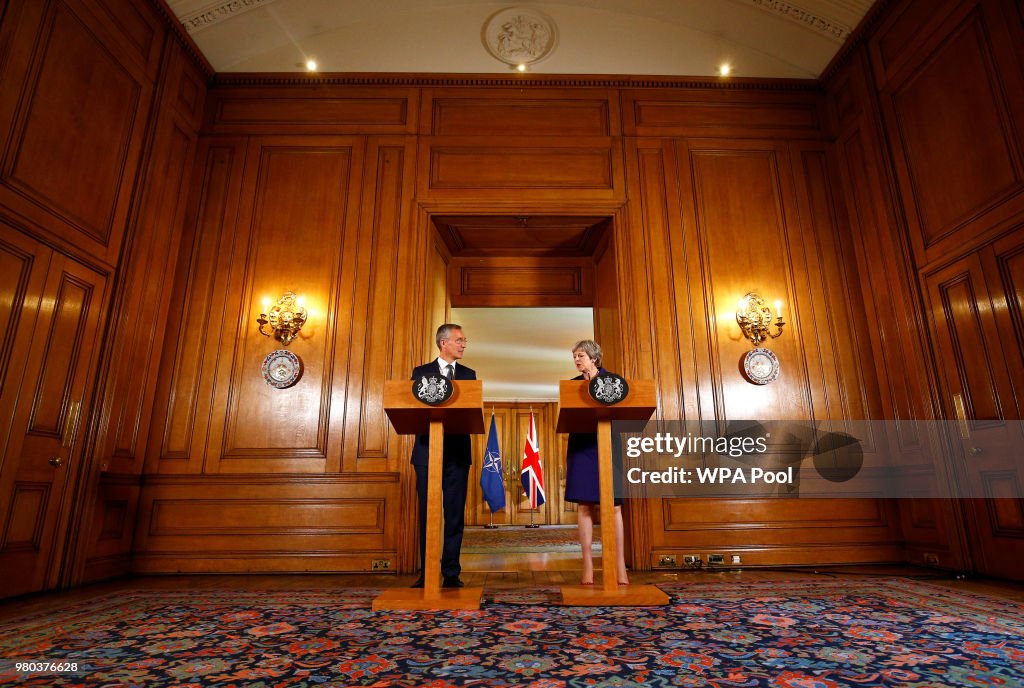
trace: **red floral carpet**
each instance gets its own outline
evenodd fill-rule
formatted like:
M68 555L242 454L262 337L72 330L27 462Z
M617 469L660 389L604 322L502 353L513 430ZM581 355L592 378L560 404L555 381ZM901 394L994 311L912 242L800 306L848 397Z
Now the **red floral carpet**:
M677 583L662 586L673 602L661 608L561 608L550 605L556 590L487 591L482 609L469 612L371 612L375 589L297 591L135 591L105 596L55 612L22 618L0 625L0 681L3 685L168 686L530 686L537 688L584 686L782 686L787 687L870 686L1024 686L1024 609L1019 604L903 579L803 579L780 582L722 583ZM14 661L75 663L77 671L16 672Z

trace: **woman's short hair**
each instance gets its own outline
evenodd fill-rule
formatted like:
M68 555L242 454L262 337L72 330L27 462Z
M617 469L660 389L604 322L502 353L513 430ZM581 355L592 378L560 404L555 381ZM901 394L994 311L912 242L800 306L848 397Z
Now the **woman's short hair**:
M594 362L596 367L600 368L603 361L603 352L599 344L592 340L588 339L579 341L572 347L571 351L573 354L578 351L582 351L588 355Z

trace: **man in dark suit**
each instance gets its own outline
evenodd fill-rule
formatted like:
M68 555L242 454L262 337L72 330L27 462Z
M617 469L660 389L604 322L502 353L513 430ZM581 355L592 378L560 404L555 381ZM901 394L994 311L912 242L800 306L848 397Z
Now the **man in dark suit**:
M444 437L442 479L443 540L441 561L442 587L456 588L465 586L459 577L461 570L460 555L464 526L464 514L471 461L471 436L446 433ZM468 341L459 325L449 323L438 327L435 338L440 354L434 361L418 366L413 370L411 379L418 380L424 377L439 376L456 380L476 380L475 371L457 362L462 358ZM429 448L429 435L418 435L415 441L411 459L416 475L419 504L419 548L421 565L425 565L427 497ZM424 582L422 574L412 587L423 587Z

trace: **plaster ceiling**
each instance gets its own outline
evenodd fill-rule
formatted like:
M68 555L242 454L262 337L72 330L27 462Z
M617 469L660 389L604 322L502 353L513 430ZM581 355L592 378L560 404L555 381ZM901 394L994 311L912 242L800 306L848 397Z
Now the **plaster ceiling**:
M717 76L720 64L729 63L738 77L817 78L874 2L871 0L561 0L525 3L517 6L542 12L557 25L558 41L551 55L529 68L535 73ZM473 0L168 0L168 4L217 72L304 72L306 59L316 59L319 72L508 73L509 67L491 56L485 48L480 33L489 16L516 4Z

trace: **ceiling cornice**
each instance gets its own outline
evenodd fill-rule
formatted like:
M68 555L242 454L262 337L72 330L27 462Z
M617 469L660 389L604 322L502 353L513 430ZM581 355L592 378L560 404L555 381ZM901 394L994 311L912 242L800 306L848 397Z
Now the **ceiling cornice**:
M177 17L167 4L166 0L153 0L152 4L164 22L171 30L185 51L200 68L209 81L215 76L215 70L186 31Z
M243 13L252 9L272 3L275 0L226 0L195 13L187 15L181 18L181 23L189 34Z
M791 21L810 28L833 39L838 43L842 43L851 33L851 28L791 3L780 0L746 0L749 4Z
M867 36L873 32L874 28L888 12L888 8L894 4L894 0L877 0L844 44L822 72L818 80L824 87L849 60L852 55L864 42Z
M734 78L614 75L561 75L539 74L513 75L467 74L379 73L374 72L360 73L239 73L223 72L215 75L213 86L311 86L334 85L364 86L445 87L474 87L601 88L658 88L746 90L774 90L820 92L821 88L818 79L800 79Z

